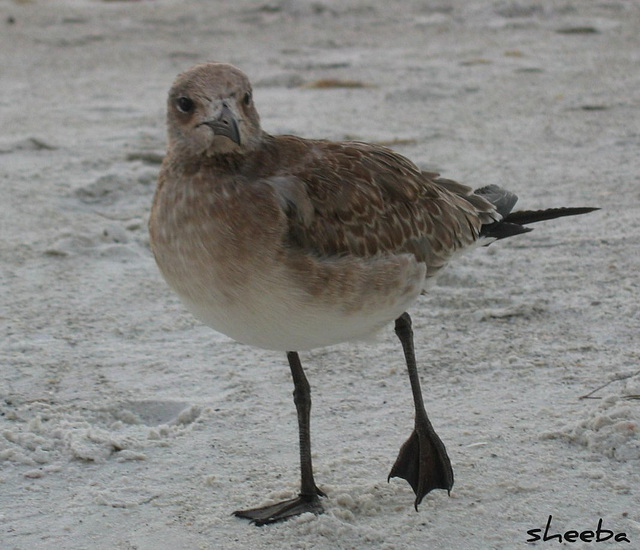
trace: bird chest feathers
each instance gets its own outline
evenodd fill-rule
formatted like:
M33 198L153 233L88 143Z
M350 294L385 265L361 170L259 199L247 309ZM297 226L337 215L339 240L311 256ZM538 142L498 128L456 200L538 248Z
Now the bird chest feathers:
M278 244L286 227L286 220L273 198L239 179L213 177L209 169L188 176L166 167L162 172L150 219L151 240L153 252L165 278L178 293L190 295L206 288L209 293L218 291L223 294L234 294L242 291L256 275L268 268L277 254ZM259 232L246 220L263 220Z

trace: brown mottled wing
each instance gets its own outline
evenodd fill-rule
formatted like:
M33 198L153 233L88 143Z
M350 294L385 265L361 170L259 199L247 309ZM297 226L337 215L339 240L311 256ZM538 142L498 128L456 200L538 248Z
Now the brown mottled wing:
M314 250L319 255L332 256L350 254L366 258L381 253L412 253L434 271L443 266L455 252L477 241L482 223L493 221L496 216L493 206L483 198L472 194L471 189L455 182L439 178L437 173L422 172L406 158L384 147L357 142L302 141L290 136L280 136L281 145L300 149L303 143L306 149L302 160L294 164L293 172L270 179L289 215L291 244Z

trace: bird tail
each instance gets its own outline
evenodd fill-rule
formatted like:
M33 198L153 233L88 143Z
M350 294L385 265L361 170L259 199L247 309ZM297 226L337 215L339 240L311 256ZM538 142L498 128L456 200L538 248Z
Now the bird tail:
M480 236L494 240L501 239L528 232L533 229L525 226L529 224L564 217L585 214L599 209L598 208L586 207L565 207L536 210L511 211L517 201L516 195L495 185L488 185L473 192L491 202L503 219L482 226Z

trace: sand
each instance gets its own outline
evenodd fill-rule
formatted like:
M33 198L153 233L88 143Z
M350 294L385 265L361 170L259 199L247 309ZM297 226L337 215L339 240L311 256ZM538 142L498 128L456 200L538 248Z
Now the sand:
M640 6L637 2L469 1L172 1L106 2L96 0L1 1L0 278L0 547L11 549L392 549L523 548L552 515L550 534L597 529L597 523L632 540L622 548L640 547L640 167ZM412 426L412 402L400 348L390 326L375 343L354 343L302 354L313 393L312 429L316 480L328 495L325 514L258 528L231 516L231 511L295 494L298 483L297 440L291 381L284 356L234 343L190 318L161 278L149 251L146 222L164 145L164 98L176 73L204 59L235 63L251 77L263 125L269 131L335 139L351 138L386 143L424 167L477 187L494 182L519 194L521 207L601 206L599 213L540 224L533 232L461 257L411 311L426 403L435 428L448 447L457 480L450 497L443 490L430 494L415 513L411 488L402 480L385 479ZM603 546L578 540L571 548ZM557 537L535 547L556 547Z

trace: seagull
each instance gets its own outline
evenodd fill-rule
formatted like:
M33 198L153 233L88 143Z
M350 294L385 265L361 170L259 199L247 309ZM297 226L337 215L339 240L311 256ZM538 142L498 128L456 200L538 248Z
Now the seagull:
M311 140L289 135L271 135L262 130L249 79L240 69L225 63L212 62L195 65L177 76L167 98L168 149L160 171L149 223L151 248L162 276L192 314L203 323L238 342L252 346L286 353L293 381L299 431L301 482L299 496L284 502L233 512L261 526L308 512L320 515L325 494L315 483L312 464L310 426L311 391L298 352L350 341L368 339L392 322L404 353L415 407L415 424L411 435L402 446L388 476L406 479L415 493L415 509L432 489L452 490L454 478L450 459L425 410L415 356L411 319L407 311L434 282L448 262L462 251L530 231L529 223L590 212L595 208L555 208L538 211L513 211L517 196L493 184L476 190L421 168L387 147L354 141Z

